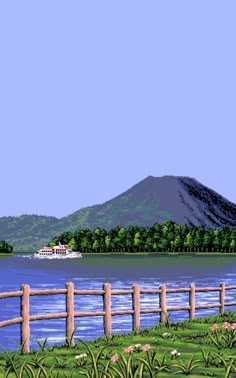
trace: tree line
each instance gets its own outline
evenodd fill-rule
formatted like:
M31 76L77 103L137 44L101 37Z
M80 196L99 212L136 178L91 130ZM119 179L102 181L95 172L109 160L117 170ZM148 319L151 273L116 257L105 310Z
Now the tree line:
M227 227L212 229L207 229L203 227L194 227L187 225L180 226L171 220L163 224L156 223L148 227L141 227L130 225L128 228L117 226L109 231L98 227L93 230L87 229L80 229L74 232L67 231L62 233L59 237L55 237L48 245L53 246L59 243L67 245L74 251L89 252L183 252L236 252L236 229L231 229Z
M0 253L11 253L13 251L13 247L4 240L1 240L0 243Z

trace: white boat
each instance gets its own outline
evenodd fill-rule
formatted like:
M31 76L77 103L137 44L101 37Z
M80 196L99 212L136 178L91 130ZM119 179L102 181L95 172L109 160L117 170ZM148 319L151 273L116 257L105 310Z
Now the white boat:
M74 257L81 258L82 256L80 252L72 252L72 251L68 249L68 247L59 243L59 245L52 247L44 247L37 251L38 252L34 254L34 258L64 258L68 257L70 258Z

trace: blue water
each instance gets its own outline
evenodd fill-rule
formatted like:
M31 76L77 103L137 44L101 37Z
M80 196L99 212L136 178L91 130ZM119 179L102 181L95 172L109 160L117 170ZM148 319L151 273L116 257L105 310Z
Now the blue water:
M75 289L102 289L103 283L109 282L112 289L130 289L134 283L140 284L141 289L159 289L160 284L165 283L168 288L189 287L190 283L194 282L196 287L219 286L221 281L228 285L236 285L236 256L218 256L214 255L208 256L167 256L159 255L155 257L151 256L125 256L118 255L114 257L108 256L102 257L89 255L79 259L53 260L34 260L30 254L19 254L19 255L0 258L0 292L13 291L19 290L22 284L29 284L32 289L65 288L66 282L74 281ZM65 319L34 321L30 323L31 336L30 341L30 349L38 348L35 338L42 342L48 336L48 344L59 344L65 342ZM49 296L30 296L30 315L65 312L65 294ZM75 334L75 341L79 339L88 340L103 335L103 317L87 317L83 318L75 318L75 324L80 323ZM75 295L75 311L103 311L102 296L79 296ZM19 343L20 339L20 324L0 328L0 342L5 348L14 350L18 349L11 339ZM16 298L0 299L0 321L20 316L20 299ZM112 316L112 333L126 333L132 331L132 315ZM131 295L112 296L112 310L125 309L132 309ZM188 293L167 293L167 306L188 305ZM196 293L196 305L214 303L219 303L219 292ZM159 307L159 295L141 294L141 309ZM141 328L149 327L159 322L159 314L141 314ZM171 312L171 322L188 319L188 311ZM196 317L219 313L219 308L196 310ZM236 301L236 290L226 291L226 302ZM236 306L225 307L225 311L236 310Z

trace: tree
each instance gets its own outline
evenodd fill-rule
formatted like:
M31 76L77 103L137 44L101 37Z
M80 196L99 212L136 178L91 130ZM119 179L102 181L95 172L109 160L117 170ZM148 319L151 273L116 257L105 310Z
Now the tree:
M88 252L91 247L91 245L87 237L86 238L86 234L82 239L80 245L80 246L82 250L83 251Z
M171 231L166 235L167 244L167 248L171 251L173 251L175 248L174 239L175 241L175 233Z
M77 246L77 250L80 250L82 248L81 245L82 240L85 236L85 231L80 229L78 229L78 230L74 232L74 236L73 236L76 242Z
M215 229L214 231L213 229L212 236L213 240L212 241L212 248L213 246L212 250L217 251L219 251L221 246L221 240L220 231L219 229Z
M194 240L194 250L198 252L200 252L202 250L203 240L204 229L200 227L200 228L197 229L196 232Z
M235 252L236 247L236 243L234 239L232 239L230 245L230 250L231 252Z
M90 229L78 230L73 233L67 231L63 232L60 237L55 237L48 245L52 247L56 245L60 242L64 244L68 244L72 250L80 250L86 252L99 251L126 251L130 252L139 251L176 251L207 251L218 251L225 252L227 251L236 252L236 228L232 229L225 227L222 229L215 229L209 230L202 227L190 227L186 225L181 226L171 221L161 225L157 223L150 227L140 227L132 225L127 228L120 226L116 226L108 232L104 229L98 227L92 231ZM6 247L5 241L1 241L1 247L3 251Z
M93 243L93 249L97 252L99 248L99 243L97 239L95 239Z
M139 231L135 233L134 238L134 246L137 252L140 248L141 240L140 236L140 232Z
M108 234L110 238L110 247L112 251L119 251L121 249L120 244L120 236L119 234L120 228L121 227L117 226L116 227L110 230Z
M211 238L209 232L206 232L203 237L203 246L206 252L208 252L209 249L211 245Z
M174 241L173 245L175 250L178 250L180 252L183 246L183 241L181 235L179 235L181 234L177 235Z
M188 252L192 251L193 245L193 237L191 232L189 232L186 236L184 240L184 244L183 242L185 250L189 251Z
M78 249L76 241L74 237L69 241L68 245L69 247L72 251L77 251Z
M63 232L59 239L59 240L61 243L62 244L68 245L69 241L71 240L73 236L71 232L69 231L65 231L67 232Z
M106 235L108 236L105 236L105 245L107 252L109 250L110 244L110 236Z
M127 231L126 240L126 247L128 252L134 251L133 250L133 236L130 227L129 227Z
M51 242L48 243L48 247L53 248L53 247L58 245L59 240L60 239L56 237L54 238L53 238Z
M92 238L92 234L91 230L87 229L83 230L81 230L80 238L80 244L77 246L83 251L88 252L92 250L92 245L93 243Z
M174 232L174 223L170 221L168 221L162 225L162 231L159 245L162 251L165 251L171 248L171 243L170 245L171 240L171 236L172 238L174 235L173 230ZM169 236L170 233L170 238Z
M155 223L151 228L153 243L153 247L155 251L158 251L159 249L159 245L162 235L162 226L160 224L156 223Z
M12 253L13 249L13 247L4 240L1 240L0 243L0 253Z
M143 243L143 247L144 251L150 251L154 249L153 243L154 244L153 240L153 236L152 229L151 227L147 227L143 229L142 235Z
M125 251L126 247L126 239L127 233L125 228L124 227L120 227L119 232L118 230L118 235L117 235L118 237L120 246L123 251Z
M222 243L222 252L227 252L229 250L230 246L230 242L231 242L229 234L228 233L224 235L223 234Z
M137 232L138 232L139 228L136 226L130 225L128 228L127 232L126 241L126 247L128 250L129 251L133 251L135 250L134 241L134 237Z
M103 229L101 229L98 227L94 230L92 240L93 238L93 249L95 249L100 252L106 248L105 242L105 238L107 234L107 232ZM95 244L96 248L94 246ZM95 242L96 240L96 244Z
M162 236L159 242L159 246L161 249L161 251L165 251L169 248L168 247L169 244L167 239L163 237Z
M181 227L181 235L184 241L185 237L186 239L187 234L191 233L191 227L189 225L185 224Z

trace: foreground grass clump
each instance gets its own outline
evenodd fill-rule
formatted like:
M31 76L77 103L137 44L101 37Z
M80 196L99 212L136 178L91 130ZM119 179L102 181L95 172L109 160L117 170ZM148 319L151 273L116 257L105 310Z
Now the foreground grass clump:
M178 322L172 325L169 321L164 325L159 324L151 328L124 335L113 335L109 337L101 337L93 341L87 342L80 341L73 346L68 342L60 346L48 346L46 338L44 343L38 342L40 349L24 355L21 345L18 353L5 351L0 354L0 377L46 377L58 377L121 378L171 377L175 375L179 377L236 377L236 312L230 312L223 315L200 318L193 321Z

